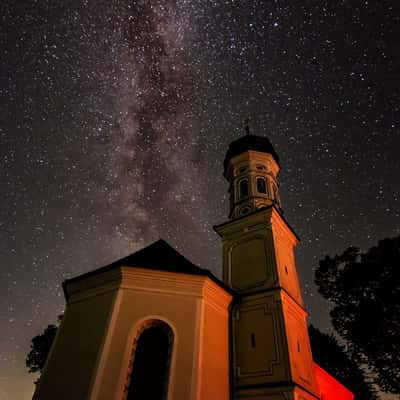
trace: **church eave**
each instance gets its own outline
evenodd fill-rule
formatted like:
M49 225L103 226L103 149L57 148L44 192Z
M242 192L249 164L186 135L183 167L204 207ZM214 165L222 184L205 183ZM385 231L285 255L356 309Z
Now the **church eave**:
M222 237L222 236L219 231L219 230L224 228L224 227L236 222L238 222L244 219L262 212L265 212L266 210L273 209L277 212L280 217L284 222L290 231L294 236L298 242L300 242L300 238L288 222L283 215L283 214L275 204L271 204L271 205L264 207L261 208L251 212L245 215L223 223L222 224L214 225L213 228L218 234L218 235Z
M134 268L142 268L151 270L168 272L182 274L203 276L207 277L233 296L237 296L237 293L215 276L210 270L198 267L192 263L173 248L168 243L163 240L159 240L136 252L115 262L108 265L88 272L64 281L62 285L65 297L68 301L69 296L67 286L113 271L119 272L121 267Z

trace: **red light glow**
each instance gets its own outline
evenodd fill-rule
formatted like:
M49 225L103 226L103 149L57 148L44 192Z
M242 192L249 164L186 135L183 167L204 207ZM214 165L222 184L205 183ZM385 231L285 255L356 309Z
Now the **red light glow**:
M330 374L315 363L314 362L314 367L315 375L318 387L321 400L353 400L355 395L334 378Z

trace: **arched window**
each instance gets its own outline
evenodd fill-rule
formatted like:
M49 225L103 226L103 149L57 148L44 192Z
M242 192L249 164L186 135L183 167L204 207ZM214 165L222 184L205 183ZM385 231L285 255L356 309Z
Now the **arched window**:
M173 342L173 334L171 328L165 323L161 321L152 321L139 335L136 341L127 391L126 400L135 400L139 399L154 400L165 400L167 396L168 382L170 362Z
M240 199L248 196L249 192L248 183L247 179L244 179L240 181L239 188L239 197Z
M267 194L267 191L266 182L264 178L259 177L258 179L257 177L257 190L258 192L263 194Z

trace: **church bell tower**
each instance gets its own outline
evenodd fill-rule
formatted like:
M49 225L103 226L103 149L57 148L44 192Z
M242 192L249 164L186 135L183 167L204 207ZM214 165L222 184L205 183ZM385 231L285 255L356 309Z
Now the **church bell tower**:
M224 176L229 181L230 204L229 221L215 227L223 242L223 279L226 284L238 293L238 299L232 310L231 334L232 384L233 399L265 400L292 399L318 399L313 369L313 364L307 328L307 314L304 308L295 262L294 251L299 239L283 216L278 181L279 167L279 158L268 138L247 134L230 144L224 162Z

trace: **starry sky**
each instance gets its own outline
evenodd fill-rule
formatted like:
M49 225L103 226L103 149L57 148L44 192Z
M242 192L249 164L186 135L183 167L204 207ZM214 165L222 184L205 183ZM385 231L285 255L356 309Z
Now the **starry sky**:
M230 142L243 134L243 120L250 116L252 134L268 135L281 159L280 189L285 216L303 240L297 250L298 268L311 321L322 329L329 329L328 305L319 297L313 284L313 270L324 254L333 254L355 244L366 250L382 238L400 234L400 124L400 5L398 1L290 0L261 1L207 0L132 0L28 1L3 0L0 5L0 299L0 400L30 400L34 379L25 372L24 360L31 338L55 321L65 305L61 287L61 281L112 262L161 237L193 261L220 276L222 254L219 239L211 227L228 219L227 183L222 176L224 155Z

